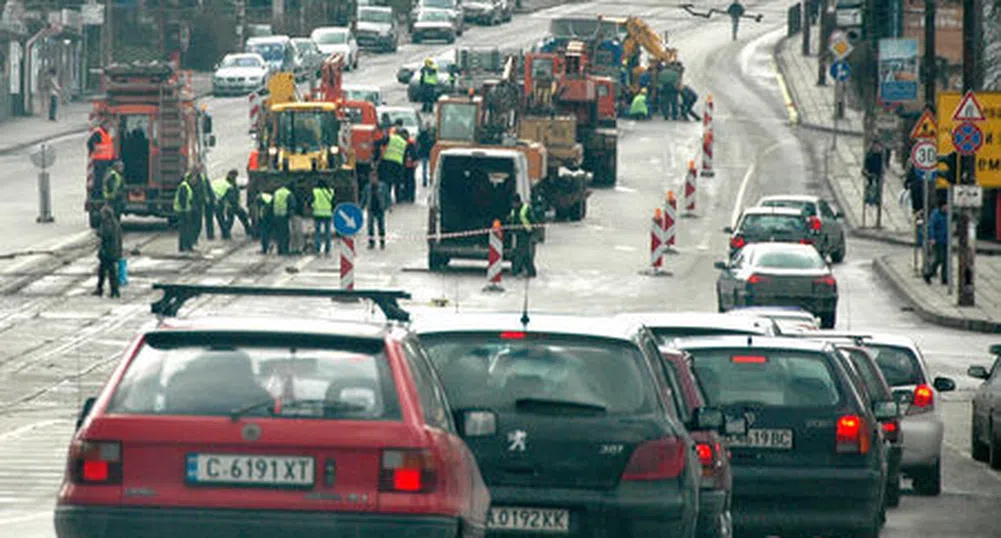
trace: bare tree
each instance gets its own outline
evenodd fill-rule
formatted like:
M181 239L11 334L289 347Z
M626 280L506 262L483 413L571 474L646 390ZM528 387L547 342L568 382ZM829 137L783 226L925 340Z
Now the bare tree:
M983 1L983 34L983 52L981 56L983 64L983 88L990 90L1001 90L1001 1L995 0Z

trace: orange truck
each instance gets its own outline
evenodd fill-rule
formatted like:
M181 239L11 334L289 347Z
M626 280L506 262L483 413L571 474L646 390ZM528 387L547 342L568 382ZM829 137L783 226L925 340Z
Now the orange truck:
M173 221L173 200L176 189L186 172L196 163L205 163L207 152L216 143L211 131L211 117L197 106L191 86L191 73L178 71L168 63L112 64L104 69L105 94L93 102L93 117L110 122L114 158L124 162L125 214L162 217ZM99 213L103 203L102 180L94 170L100 170L91 159L87 167L85 209L88 213L90 226L95 229L100 223Z

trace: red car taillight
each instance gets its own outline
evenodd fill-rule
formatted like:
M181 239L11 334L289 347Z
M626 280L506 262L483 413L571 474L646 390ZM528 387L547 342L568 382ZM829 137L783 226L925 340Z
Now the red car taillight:
M71 481L77 484L100 485L107 485L122 484L122 453L120 443L105 441L78 441L73 443L70 449L71 461Z
M871 442L868 428L863 418L856 415L845 415L838 419L836 427L836 452L841 453L866 454L869 450Z
M760 275L753 274L748 277L747 282L749 284L759 284L768 282L769 279Z
M812 216L807 219L808 224L811 231L818 231L822 228L822 223L820 219L816 216Z
M836 287L836 279L832 276L825 276L815 279L813 282L820 285L832 287Z
M379 491L410 493L427 493L434 489L436 476L433 452L426 450L414 450L396 449L394 450L384 450L382 454L379 482Z
M922 384L917 386L914 390L913 397L906 414L913 415L925 413L933 411L935 403L934 392L931 386Z
M745 240L741 235L736 235L731 238L730 243L730 247L733 249L739 249L743 248L746 244Z
M704 472L713 468L714 464L714 455L712 446L705 443L700 443L696 445L698 457L703 468Z
M900 439L900 430L899 419L892 419L882 423L882 428L886 439L892 443L897 443Z
M681 439L670 437L642 443L634 450L622 475L622 481L651 481L675 478L681 474L686 462L686 445Z

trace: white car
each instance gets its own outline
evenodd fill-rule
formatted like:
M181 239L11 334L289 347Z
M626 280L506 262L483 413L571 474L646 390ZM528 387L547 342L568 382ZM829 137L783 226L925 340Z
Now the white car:
M337 53L343 54L347 63L346 69L357 69L359 60L359 47L354 35L350 29L345 27L322 27L314 30L311 34L311 38L317 45L322 53L326 56Z
M342 88L345 96L345 100L354 101L367 101L372 103L377 106L381 106L385 104L385 100L380 87L375 85L357 84L344 84Z
M811 313L798 307L756 306L731 309L725 313L729 315L750 316L768 318L775 322L781 334L794 334L806 331L816 331L820 329L820 320Z
M262 56L252 53L235 53L226 55L216 67L213 77L213 94L218 96L225 95L240 95L256 91L266 84L270 70L269 66Z
M389 123L394 125L398 120L402 121L403 126L412 136L416 136L420 129L421 125L421 119L417 111L411 107L397 106L379 106L377 109L377 117L381 120L384 116L388 117Z

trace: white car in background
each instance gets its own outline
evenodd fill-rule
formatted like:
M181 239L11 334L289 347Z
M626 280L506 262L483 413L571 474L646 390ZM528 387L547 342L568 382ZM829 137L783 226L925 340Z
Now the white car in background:
M217 66L213 76L213 95L242 95L258 90L266 84L270 70L269 66L261 55L253 53L236 53L227 54Z
M337 53L343 54L345 58L347 70L357 69L359 60L359 47L354 35L350 28L344 27L321 27L316 29L312 32L310 37L317 45L322 53L326 56Z
M421 125L421 119L419 114L414 108L403 106L379 106L377 109L377 116L381 122L384 116L388 117L390 125L395 124L397 120L402 121L402 125L408 132L412 136L416 136L420 129Z
M383 106L386 102L380 87L376 85L358 84L344 84L342 88L345 96L345 100L354 101L367 101L377 106Z

